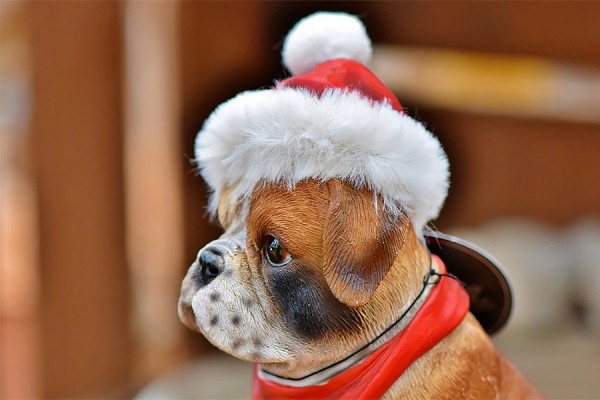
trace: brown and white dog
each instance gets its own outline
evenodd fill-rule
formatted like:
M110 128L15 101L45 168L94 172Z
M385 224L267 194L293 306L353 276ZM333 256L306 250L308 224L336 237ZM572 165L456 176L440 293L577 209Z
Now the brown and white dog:
M467 292L447 273L441 258L431 256L424 239L425 224L438 215L448 188L448 162L438 141L423 126L406 115L397 99L361 62L370 55L370 43L359 20L344 14L317 14L300 23L285 40L284 61L295 76L279 83L275 89L243 93L218 108L204 125L196 144L196 160L212 191L211 207L226 233L201 249L183 281L178 315L187 326L202 333L216 347L243 360L258 363L253 398L364 398L441 399L534 398L540 396L498 352L469 308ZM331 41L331 32L344 40Z
M323 183L308 179L290 190L284 185L267 185L254 191L248 214L227 207L228 202L224 198L218 214L226 233L202 249L184 279L179 306L180 316L187 326L202 333L218 348L241 359L260 363L263 370L284 378L299 378L338 362L361 348L398 319L417 296L430 265L429 252L416 235L407 218L393 219L376 209L372 193L366 190L356 190L341 181L333 180ZM413 363L387 392L384 398L413 399L501 399L538 398L538 394L498 352L475 318L469 313L456 329L429 351ZM404 328L419 307L415 307L398 326L347 363L357 362ZM342 365L312 376L303 383L312 385L321 383L350 365Z

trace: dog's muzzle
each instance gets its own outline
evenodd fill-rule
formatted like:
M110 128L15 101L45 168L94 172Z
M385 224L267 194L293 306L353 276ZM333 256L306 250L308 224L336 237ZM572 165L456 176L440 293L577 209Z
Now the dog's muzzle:
M181 320L186 326L193 330L198 331L198 329L192 305L193 298L197 291L201 290L223 274L227 268L227 262L231 263L231 258L240 248L234 241L221 239L210 243L201 250L193 264L190 267L182 283L181 292L178 305L178 313Z

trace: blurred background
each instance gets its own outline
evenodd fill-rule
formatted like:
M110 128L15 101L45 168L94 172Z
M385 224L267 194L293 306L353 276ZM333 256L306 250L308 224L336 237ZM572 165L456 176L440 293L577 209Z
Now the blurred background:
M190 163L195 135L213 108L243 90L268 87L286 75L279 54L284 36L298 19L317 10L347 11L361 16L375 45L373 71L396 92L409 114L424 122L441 140L452 164L452 188L436 228L458 234L487 249L503 262L513 281L516 302L512 322L495 339L502 351L550 398L600 398L600 217L600 2L327 2L29 1L0 0L1 197L0 392L3 398L144 398L248 398L250 366L222 356L199 335L189 332L178 320L176 310L180 281L199 248L220 234L205 216L206 189Z

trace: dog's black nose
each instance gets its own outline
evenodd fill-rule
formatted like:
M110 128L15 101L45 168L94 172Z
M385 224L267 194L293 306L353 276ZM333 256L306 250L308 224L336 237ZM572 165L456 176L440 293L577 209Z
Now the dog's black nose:
M198 259L201 268L200 271L200 276L204 284L209 284L213 280L219 275L220 275L224 268L224 259L221 252L219 248L213 247L208 247L201 252Z

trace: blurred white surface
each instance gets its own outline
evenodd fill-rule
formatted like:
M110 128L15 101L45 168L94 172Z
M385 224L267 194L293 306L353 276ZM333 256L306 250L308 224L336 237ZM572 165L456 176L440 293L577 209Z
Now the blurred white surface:
M137 394L133 399L138 400L158 400L191 399L221 400L250 399L252 372L253 364L241 361L222 353L218 353L182 365L161 378L151 383Z

